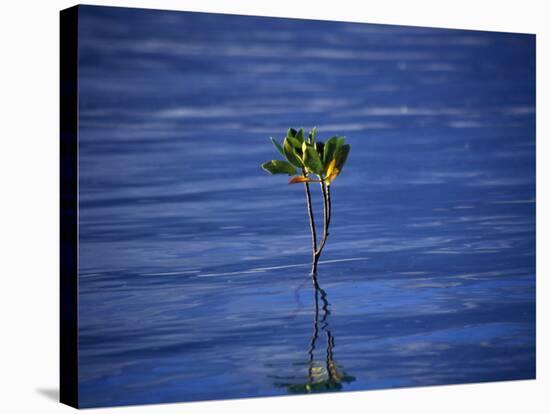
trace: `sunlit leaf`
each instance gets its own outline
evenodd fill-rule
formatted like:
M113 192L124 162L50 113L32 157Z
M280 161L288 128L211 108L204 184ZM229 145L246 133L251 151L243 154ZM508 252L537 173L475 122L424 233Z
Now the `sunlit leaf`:
M271 140L274 145L280 154L284 157L285 155L282 147L277 140L276 140L272 137L270 137Z
M304 141L304 129L302 128L296 133L295 138L301 142L299 143L303 143Z
M315 142L316 130L317 132L316 127L314 127L309 131L308 140L309 138L309 143L313 144Z
M262 168L268 172L272 174L285 174L292 175L296 174L296 168L289 163L285 161L279 160L272 160L262 164Z
M297 154L295 149L291 143L289 138L288 137L284 139L283 148L284 154L287 160L293 165L298 168L302 168L303 167L303 163L300 158Z
M336 159L333 159L329 164L327 168L326 173L325 181L330 185L330 184L338 175L340 171L336 166Z
M308 170L313 172L319 176L323 174L323 164L315 147L304 142L302 147L303 155L303 159L304 163Z
M316 179L312 179L308 177L302 176L294 176L296 177L292 177L289 181L289 184L299 183L312 182L321 182L321 180Z

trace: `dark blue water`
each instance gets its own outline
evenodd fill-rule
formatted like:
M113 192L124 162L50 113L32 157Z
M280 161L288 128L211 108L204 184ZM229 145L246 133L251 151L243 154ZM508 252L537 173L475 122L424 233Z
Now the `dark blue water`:
M86 7L80 8L80 179L79 378L82 407L259 396L321 391L341 391L534 378L535 374L535 37L529 35L187 13ZM260 169L260 163L278 156L268 137L282 137L288 127L317 125L321 140L335 134L345 135L353 147L345 169L332 185L333 213L331 234L319 265L319 290L315 290L309 277L310 237L302 185L289 186L284 176L270 176Z

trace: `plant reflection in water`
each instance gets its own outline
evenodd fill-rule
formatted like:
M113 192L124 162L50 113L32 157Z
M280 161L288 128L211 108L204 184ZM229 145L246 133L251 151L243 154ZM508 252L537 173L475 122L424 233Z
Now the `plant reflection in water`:
M341 367L339 367L334 358L335 339L330 329L328 318L330 314L329 305L326 292L320 287L316 276L313 276L314 294L314 310L313 331L307 352L308 357L307 362L307 378L305 382L293 382L277 383L276 385L280 387L285 387L289 393L313 393L331 391L338 391L342 389L342 384L353 382L355 378L345 373ZM315 358L319 336L326 336L324 355L317 353L318 359Z

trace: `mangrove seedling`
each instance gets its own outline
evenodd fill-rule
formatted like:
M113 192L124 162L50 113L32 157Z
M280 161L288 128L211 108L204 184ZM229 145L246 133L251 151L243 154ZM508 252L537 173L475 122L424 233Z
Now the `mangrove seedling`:
M288 184L303 183L305 188L306 202L306 207L308 215L312 240L312 264L311 275L315 276L317 272L317 263L328 238L332 209L331 202L330 187L335 178L340 174L350 152L350 145L345 143L345 137L333 136L324 142L316 140L316 128L311 129L306 138L304 129L297 130L290 127L281 145L275 138L270 139L278 151L284 158L284 160L271 160L262 164L262 168L272 174L287 174L292 176ZM310 183L319 183L321 190L323 205L323 231L321 239L317 242L317 233L311 199Z

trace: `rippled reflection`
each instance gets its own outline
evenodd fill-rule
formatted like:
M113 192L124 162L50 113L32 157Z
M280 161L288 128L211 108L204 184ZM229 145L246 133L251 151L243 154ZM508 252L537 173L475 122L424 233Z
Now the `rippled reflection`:
M331 331L328 321L330 313L329 304L326 291L321 288L316 277L313 277L314 295L313 330L307 353L307 380L304 382L276 383L275 385L281 387L285 387L289 393L311 393L342 390L342 383L349 383L356 380L353 376L347 374L342 367L338 365L334 358L335 338ZM322 348L318 342L320 336L324 338L324 348ZM319 307L319 298L321 302L321 313Z

